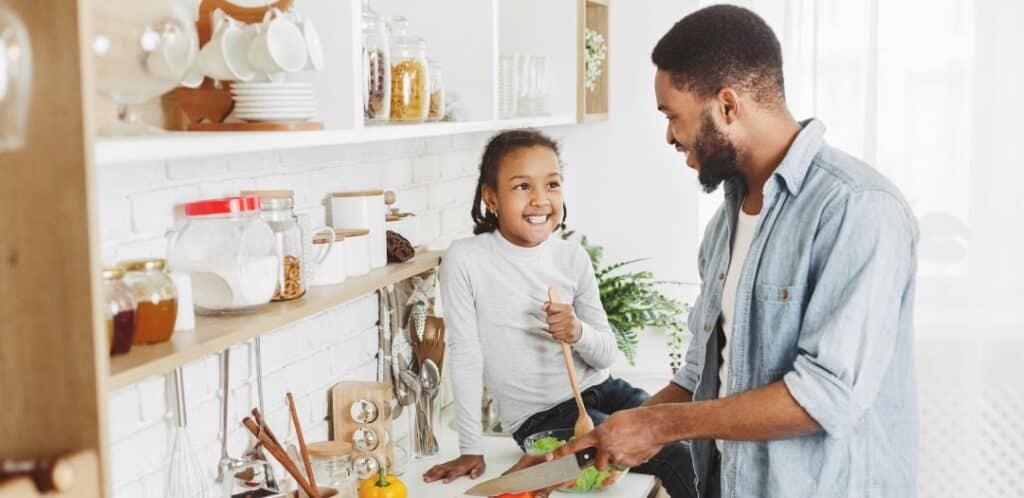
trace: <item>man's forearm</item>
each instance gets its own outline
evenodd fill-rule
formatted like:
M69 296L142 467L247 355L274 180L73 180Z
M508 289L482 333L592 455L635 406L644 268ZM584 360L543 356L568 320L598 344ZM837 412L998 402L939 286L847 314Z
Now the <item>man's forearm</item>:
M653 425L659 428L658 434L664 439L661 443L666 444L680 440L703 439L713 439L751 441L773 440L799 436L818 431L820 427L794 399L782 380L738 395L710 401L662 403L650 406Z
M667 386L645 401L641 406L651 406L669 403L680 403L692 401L692 392L672 382L670 382Z

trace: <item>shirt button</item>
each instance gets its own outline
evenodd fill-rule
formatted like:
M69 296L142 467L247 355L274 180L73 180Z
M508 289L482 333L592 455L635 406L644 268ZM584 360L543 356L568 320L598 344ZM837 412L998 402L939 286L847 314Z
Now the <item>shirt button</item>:
M704 329L706 332L710 331L710 325L709 323L705 323L704 325Z
M724 280L726 275L725 274L725 273L720 272L718 275L718 279L720 280Z
M789 295L788 290L784 289L783 289L780 294L780 298L783 300L784 300L788 299Z

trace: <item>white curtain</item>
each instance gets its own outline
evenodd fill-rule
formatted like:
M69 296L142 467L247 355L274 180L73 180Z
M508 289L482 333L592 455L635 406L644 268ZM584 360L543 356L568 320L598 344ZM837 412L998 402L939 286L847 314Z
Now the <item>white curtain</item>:
M756 0L737 3L759 12L779 34L784 53L787 99L798 120L815 115L827 125L827 141L869 162L900 187L913 207L921 228L919 286L916 312L917 360L921 414L920 497L985 496L1024 496L1024 256L1024 127L1018 122L1024 118L1024 3L1019 0ZM718 202L718 196L704 196L699 207L704 223Z

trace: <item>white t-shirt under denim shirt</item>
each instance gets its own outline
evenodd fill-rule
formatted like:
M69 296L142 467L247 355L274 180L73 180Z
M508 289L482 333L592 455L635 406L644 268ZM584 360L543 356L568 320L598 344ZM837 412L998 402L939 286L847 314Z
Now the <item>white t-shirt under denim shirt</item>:
M616 344L600 300L597 283L589 257L578 242L563 240L554 234L539 246L528 248L513 245L497 231L454 242L445 255L439 272L448 339L450 370L453 382L456 422L462 454L483 454L481 415L482 390L485 385L497 404L503 427L512 432L531 416L573 398L560 346L550 335L543 306L548 299L548 286L557 285L562 302L571 302L582 325L582 337L572 348L581 391L605 381L617 354Z
M759 214L751 215L745 213L740 209L737 218L736 230L733 239L730 262L723 290L722 305L722 328L725 340L722 352L722 363L720 369L720 379L719 398L727 396L727 390L729 359L729 351L733 328L733 319L735 308L737 289L740 275L747 257L753 237ZM724 451L722 440L716 440L716 444L720 453Z

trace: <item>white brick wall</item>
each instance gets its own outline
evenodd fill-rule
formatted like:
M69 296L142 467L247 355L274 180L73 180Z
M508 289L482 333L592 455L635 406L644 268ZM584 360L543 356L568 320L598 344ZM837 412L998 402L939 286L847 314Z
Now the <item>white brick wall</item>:
M452 239L470 234L469 206L475 185L477 164L486 134L338 147L323 147L273 153L249 154L99 167L100 228L104 262L109 265L126 258L166 255L165 232L172 226L186 201L237 194L238 189L295 189L297 211L312 214L315 223L325 223L325 198L331 191L374 188L395 189L400 209L416 213L421 237L431 247L444 248ZM262 337L265 406L268 420L280 438L293 441L284 395L288 390L294 392L308 441L327 439L327 388L340 380L374 380L376 371L377 300L370 294ZM109 426L113 487L117 498L164 498L175 427L175 395L172 375L149 378L109 395ZM207 480L213 485L220 453L220 409L219 356L213 355L183 366L190 441ZM239 456L247 449L250 438L240 422L257 403L253 347L248 343L232 347L228 446L231 456ZM404 418L395 424L395 438L404 437L408 425Z

